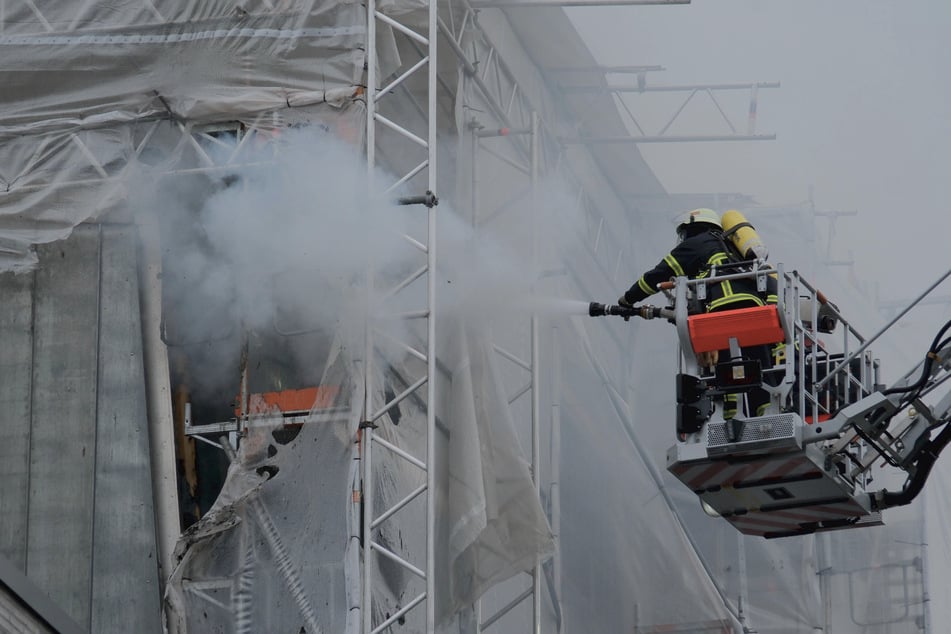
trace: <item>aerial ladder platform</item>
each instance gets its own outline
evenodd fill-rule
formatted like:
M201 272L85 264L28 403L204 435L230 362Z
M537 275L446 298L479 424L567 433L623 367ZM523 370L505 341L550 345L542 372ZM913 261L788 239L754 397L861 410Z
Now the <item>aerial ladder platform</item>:
M744 534L775 538L883 524L884 509L909 503L919 494L938 456L951 439L951 337L946 336L951 320L942 327L919 363L889 387L882 383L880 363L868 346L886 330L865 339L819 291L797 272L755 261L736 269L722 268L701 279L678 278L660 285L671 305L667 307L590 304L589 314L666 319L676 327L680 352L676 386L676 442L666 453L667 470L698 496L707 514L724 518ZM776 304L707 313L701 309L709 284L752 278L763 295L776 293ZM872 468L885 466L907 476L901 490L873 489ZM770 399L763 411L743 414L743 396L764 389ZM724 399L729 396L741 403L735 416L724 418ZM763 354L749 354L761 345L768 348L769 365L762 362ZM951 274L949 270L925 294Z

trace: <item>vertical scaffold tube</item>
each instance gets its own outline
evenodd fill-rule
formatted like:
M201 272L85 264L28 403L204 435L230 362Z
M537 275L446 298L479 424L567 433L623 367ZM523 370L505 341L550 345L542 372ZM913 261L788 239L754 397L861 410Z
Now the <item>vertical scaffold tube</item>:
M537 311L533 309L531 317L531 400L532 475L537 493L540 497L541 490L540 467L540 431L539 426L540 410L539 369L539 321ZM537 112L532 112L531 121L531 210L532 270L531 269L532 295L537 291L537 281L539 266L538 239L538 206L537 202L539 147L539 124ZM533 633L541 634L541 587L542 569L540 556L535 563L533 574Z
M366 424L358 431L362 456L362 489L360 501L363 509L362 536L362 593L361 612L363 634L369 634L372 630L372 595L373 573L372 528L373 502L372 453L372 425ZM375 0L367 0L367 83L366 92L367 114L366 145L368 173L368 190L374 192L375 154L375 131L377 68L376 5ZM364 413L361 419L367 422L372 413L372 398L373 346L369 315L373 281L371 254L368 248L366 278L366 298L364 368Z
M428 211L428 322L427 349L427 440L426 473L427 488L426 495L427 519L426 555L426 633L435 633L435 488L436 350L435 294L437 269L437 244L436 206L429 206ZM428 192L437 193L437 124L437 53L438 47L437 0L429 0L428 29Z
M561 357L559 336L557 327L552 327L552 351L551 416L550 461L551 475L550 498L550 519L555 545L553 561L554 598L559 618L556 634L562 633L565 616L561 605L562 589L561 579L562 567L560 544L560 469L561 447L560 392L561 382Z
M155 215L142 214L140 219L141 263L139 271L144 365L146 376L146 387L150 462L158 555L161 593L175 566L174 549L181 532L177 483L174 433L168 352L161 338L162 292L162 259L158 226ZM168 613L167 626L174 633L177 629L173 615ZM166 602L166 610L172 610Z

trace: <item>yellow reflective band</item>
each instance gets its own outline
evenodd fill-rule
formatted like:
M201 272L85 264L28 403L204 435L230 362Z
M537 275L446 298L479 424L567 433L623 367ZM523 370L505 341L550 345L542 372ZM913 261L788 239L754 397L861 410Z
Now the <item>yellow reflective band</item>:
M740 293L733 296L739 298L741 297L750 300L754 302L759 306L764 306L765 303L759 296L751 294L744 293Z
M637 283L639 288L646 294L650 295L656 292L656 290L651 288L646 281L643 276L639 278Z
M677 260L672 255L668 254L664 259L664 262L667 263L674 272L676 276L686 276L681 266Z
M709 311L741 301L753 301L758 306L763 306L764 304L762 300L757 296L745 293L737 293L717 299L709 303L707 310Z
M766 303L769 304L774 304L778 303L778 296L774 294L769 294L766 298Z
M767 404L760 405L757 409L757 416L763 416L766 412L767 408L769 407L769 403L765 403Z

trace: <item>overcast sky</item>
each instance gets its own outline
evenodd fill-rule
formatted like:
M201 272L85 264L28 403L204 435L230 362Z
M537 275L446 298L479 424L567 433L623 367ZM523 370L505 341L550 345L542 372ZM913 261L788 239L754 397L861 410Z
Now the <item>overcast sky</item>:
M694 0L691 5L568 9L568 13L599 62L606 65L662 65L666 70L648 75L648 84L667 84L780 81L780 88L760 90L756 133L777 135L776 141L642 145L642 151L669 192L738 192L752 194L762 205L784 204L807 200L812 186L817 210L859 210L859 217L839 219L836 229L840 256L853 256L865 279L880 280L883 297L912 299L951 264L948 245L951 232L951 90L951 2L927 0L912 3L883 0ZM685 98L654 94L630 95L628 101L647 134L655 134ZM709 101L697 95L667 134L728 133ZM746 133L749 92L722 94L724 106L740 133ZM951 282L946 282L937 292L951 296Z

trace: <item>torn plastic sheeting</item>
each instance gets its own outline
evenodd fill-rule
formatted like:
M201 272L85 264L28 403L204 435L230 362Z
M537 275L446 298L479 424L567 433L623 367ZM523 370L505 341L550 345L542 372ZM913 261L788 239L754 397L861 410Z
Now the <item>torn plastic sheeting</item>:
M170 631L188 631L186 625L189 619L189 611L185 583L195 578L201 578L201 571L195 571L195 559L202 550L213 547L213 541L218 535L229 532L241 523L241 518L237 509L238 505L250 496L257 494L258 490L266 480L234 463L229 468L224 487L212 507L201 520L184 531L175 547L174 558L178 563L166 583L165 594L165 601L170 608L166 615L175 622Z
M342 632L349 619L346 579L355 573L347 570L349 534L346 509L349 499L348 467L350 460L352 411L336 422L305 424L295 439L284 445L274 440L268 428L253 428L254 439L246 439L230 467L224 488L209 513L183 535L175 552L182 558L167 586L166 599L180 625L187 625L186 631L223 630L241 632L271 631ZM337 404L344 404L355 393L349 389ZM270 479L258 474L264 467L274 474Z
M208 514L184 533L175 551L180 561L166 587L166 600L173 618L188 628L177 631L233 631L237 633L271 631L341 632L350 620L347 580L360 572L347 569L351 557L347 509L350 503L348 466L353 462L351 450L360 409L351 407L363 390L360 375L340 354L340 337L351 333L340 331L329 351L319 355L324 368L317 385L335 388L324 391L327 398L314 400L313 413L333 412L333 418L303 424L295 434L279 419L249 428L230 464L224 486ZM297 344L309 349L306 339Z
M439 602L444 618L475 601L492 585L532 567L539 558L553 551L553 537L529 471L529 464L521 454L506 400L494 366L492 344L486 336L471 327L460 327L456 341L460 355L452 367L452 382L450 394L449 485L449 556L450 580L448 596Z

